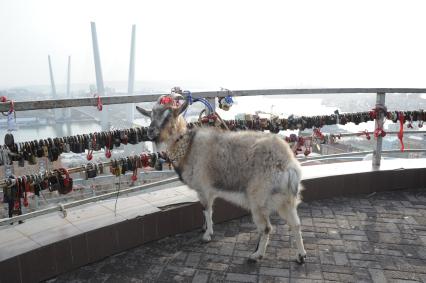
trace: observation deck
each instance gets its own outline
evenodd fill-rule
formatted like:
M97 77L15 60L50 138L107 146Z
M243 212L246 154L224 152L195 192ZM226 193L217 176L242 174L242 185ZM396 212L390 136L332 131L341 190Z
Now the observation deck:
M178 181L170 170L158 171L136 171L137 176L151 182L125 186L132 174L121 175L121 179L110 174L108 170L87 180L78 173L86 173L94 168L79 166L68 168L74 180L74 195L77 187L101 183L112 185L101 192L93 189L93 195L86 195L84 190L79 191L81 197L76 199L60 195L51 198L45 206L33 207L24 214L0 219L0 282L66 282L70 281L121 282L221 282L225 281L246 282L320 282L327 281L350 282L390 282L405 281L426 282L426 169L425 148L386 149L382 147L383 140L402 132L386 130L388 135L377 134L377 129L385 130L384 123L388 113L404 113L403 119L396 119L406 133L423 135L422 129L410 130L407 125L423 122L423 116L411 117L416 109L393 109L389 112L384 107L386 94L426 93L426 89L298 89L294 90L260 90L192 93L193 97L214 100L217 96L247 97L255 95L274 95L348 93L369 93L378 95L371 118L375 125L373 131L350 133L322 133L324 141L317 135L300 133L296 141L288 139L297 154L301 145L305 151L307 143L299 144L300 137L309 142L311 147L350 137L365 138L371 134L371 149L349 152L298 156L303 166L304 201L298 209L302 224L302 233L308 254L307 264L300 266L294 262L295 246L291 241L287 225L275 215L271 216L274 231L264 259L255 264L246 263L246 258L255 248L258 235L247 211L217 199L214 210L214 240L207 244L201 242L202 209L195 193ZM28 110L87 106L96 106L97 98L86 99L14 102L14 110L18 112ZM154 101L161 95L137 95L131 96L102 97L103 105ZM258 130L274 131L299 130L289 127L295 118L286 117L281 120L277 129L276 120L266 120ZM341 125L342 118L358 119L358 113L352 117L350 113L331 114L327 119ZM15 181L6 178L0 181L3 188L13 186ZM0 104L0 111L8 111L11 105L7 102ZM113 161L105 160L104 167L115 166ZM370 153L373 160L361 160ZM55 168L56 164L48 162L48 169ZM117 193L116 188L119 183L123 186ZM248 121L244 127L256 124ZM141 138L140 144L150 144ZM153 154L143 157L154 158Z
M198 230L170 237L135 248L59 276L47 282L84 282L88 280L100 282L342 282L426 282L426 191L421 189L378 193L374 195L361 194L349 197L338 197L302 203L298 209L302 222L302 228L308 259L306 265L299 265L294 260L295 246L291 244L288 227L278 215L270 217L274 228L265 258L255 264L248 263L246 259L255 249L258 239L255 226L252 222L251 217L247 216L215 225L215 234L211 242L205 244L200 240L201 234Z

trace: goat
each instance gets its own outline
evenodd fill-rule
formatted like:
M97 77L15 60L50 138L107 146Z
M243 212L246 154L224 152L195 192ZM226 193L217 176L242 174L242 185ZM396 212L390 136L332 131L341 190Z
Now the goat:
M151 111L136 106L138 111L151 119L148 134L149 139L156 143L165 145L167 153L180 179L190 188L196 191L201 203L204 208L203 212L205 219L205 231L202 237L203 241L210 241L213 234L212 209L215 198L219 197L250 210L255 224L260 235L258 244L254 253L250 255L248 260L254 262L260 259L264 256L272 228L269 218L271 212L276 211L287 221L295 237L298 252L296 261L301 264L305 262L306 256L301 231L300 221L297 211L302 187L300 183L301 175L301 168L289 146L277 135L249 131L243 132L236 132L222 131L216 128L206 128L188 129L185 120L181 115L186 109L188 105L187 101L180 105L176 105L174 96L161 96Z

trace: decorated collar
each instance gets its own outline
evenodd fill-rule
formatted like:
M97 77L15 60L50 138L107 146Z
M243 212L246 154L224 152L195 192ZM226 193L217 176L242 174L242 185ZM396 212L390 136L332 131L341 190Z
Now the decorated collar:
M190 130L185 132L185 133L181 135L169 146L167 150L167 154L174 167L180 167L183 163L188 152L189 152L195 132L192 130Z

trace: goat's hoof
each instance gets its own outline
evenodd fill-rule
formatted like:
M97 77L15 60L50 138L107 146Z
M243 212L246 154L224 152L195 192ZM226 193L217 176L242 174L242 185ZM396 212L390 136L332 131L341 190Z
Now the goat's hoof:
M298 254L298 258L296 260L297 263L300 264L304 264L306 261L306 254L304 255Z
M249 264L253 264L257 263L258 260L256 259L248 258L247 261Z
M211 235L209 234L204 234L202 237L203 242L207 242L206 243L211 241Z
M251 254L247 260L248 263L255 263L263 258L263 256L262 255L252 254L252 256Z

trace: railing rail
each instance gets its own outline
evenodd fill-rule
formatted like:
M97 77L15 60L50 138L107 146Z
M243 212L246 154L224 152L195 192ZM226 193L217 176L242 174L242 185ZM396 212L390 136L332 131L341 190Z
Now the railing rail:
M233 90L231 93L224 91L191 92L191 95L195 98L211 98L225 96L229 93L233 96L246 96L269 95L281 95L336 94L340 93L344 94L353 93L351 94L362 93L426 93L426 88L326 88L322 89L318 88L312 89L269 89L247 90ZM56 99L33 101L14 101L14 110L19 111L45 109L66 108L70 107L93 106L97 105L98 99L93 97L87 97L89 98ZM137 93L133 95L128 95L124 93L115 93L114 95L101 97L103 106L104 105L150 102L154 101L159 97L163 95L167 95L167 93L147 94ZM10 105L7 101L6 103L0 103L0 111L4 112L9 110Z
M89 203L93 202L107 199L112 197L135 192L146 189L152 188L158 186L164 185L179 181L179 177L174 177L144 185L132 187L115 192L108 193L97 196L91 197L68 203L57 205L53 207L43 209L10 218L0 219L0 226L6 225L12 223L36 217L42 215L57 211L63 211L63 213L67 209Z
M325 155L308 157L299 157L297 158L301 163L318 160L335 159L337 159L343 157L361 156L370 154L374 154L374 151L362 151L358 152L350 152L334 154ZM419 153L426 152L426 149L408 149L403 151L405 152L403 153ZM382 150L381 153L384 154L401 153L401 151L399 150Z

